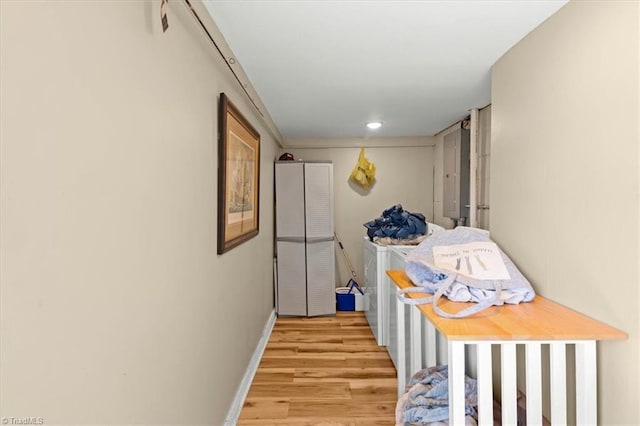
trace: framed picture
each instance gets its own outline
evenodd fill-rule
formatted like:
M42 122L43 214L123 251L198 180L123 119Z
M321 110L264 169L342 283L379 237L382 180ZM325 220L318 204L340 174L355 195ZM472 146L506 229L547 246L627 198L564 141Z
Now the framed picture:
M259 231L259 192L260 136L239 111L229 100L225 94L221 92L219 107L218 180L218 244L217 253L221 254L246 241L257 235Z

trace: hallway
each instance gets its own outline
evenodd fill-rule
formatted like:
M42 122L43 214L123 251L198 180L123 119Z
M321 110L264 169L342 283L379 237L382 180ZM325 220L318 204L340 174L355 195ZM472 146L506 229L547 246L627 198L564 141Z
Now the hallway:
M239 418L239 425L328 425L369 426L394 424L394 415L396 399L396 371L384 347L377 346L363 312L338 312L335 317L297 318L278 318L273 330Z

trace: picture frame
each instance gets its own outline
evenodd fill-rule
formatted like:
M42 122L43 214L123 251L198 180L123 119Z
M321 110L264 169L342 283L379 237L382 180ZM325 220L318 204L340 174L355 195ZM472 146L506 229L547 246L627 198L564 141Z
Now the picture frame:
M218 230L217 253L222 254L256 236L259 230L260 142L260 135L246 119L224 93L221 93L219 103L218 180Z

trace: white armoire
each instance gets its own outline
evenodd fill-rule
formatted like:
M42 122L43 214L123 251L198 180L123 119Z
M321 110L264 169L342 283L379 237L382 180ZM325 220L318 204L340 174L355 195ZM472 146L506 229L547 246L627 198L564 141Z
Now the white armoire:
M277 282L276 289L276 312L282 316L309 316L332 315L336 313L335 298L335 256L334 233L333 180L333 164L328 162L277 161L275 165Z

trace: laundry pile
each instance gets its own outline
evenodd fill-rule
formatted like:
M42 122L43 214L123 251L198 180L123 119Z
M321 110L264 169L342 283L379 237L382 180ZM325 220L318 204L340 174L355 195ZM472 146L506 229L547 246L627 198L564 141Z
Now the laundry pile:
M371 241L375 241L375 238L387 238L409 240L413 240L425 235L427 232L427 226L424 215L420 213L412 213L404 210L400 204L398 204L383 211L381 217L375 219L364 224L367 229L367 235Z
M398 401L396 407L396 426L421 425L439 426L448 425L449 412L448 401L448 365L442 365L421 370L414 374L406 387L407 391ZM477 426L477 385L476 380L465 376L465 426Z
M504 304L516 304L532 301L535 297L535 292L529 282L510 259L484 231L466 227L458 227L452 230L447 230L435 233L424 241L407 256L405 267L406 274L416 287L400 289L397 297L404 303L413 305L431 303L435 312L441 316L449 318L462 318L480 312L493 306L500 306ZM454 302L475 302L475 304L453 314L443 311L437 302L440 297L445 297ZM406 293L429 293L428 297L406 298Z

